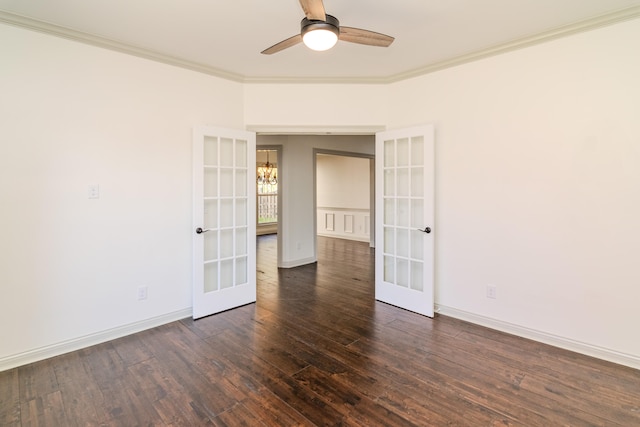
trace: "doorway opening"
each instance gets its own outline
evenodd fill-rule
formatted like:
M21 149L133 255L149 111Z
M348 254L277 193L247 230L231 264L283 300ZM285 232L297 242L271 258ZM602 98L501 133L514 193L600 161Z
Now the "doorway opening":
M268 133L262 134L258 131L256 143L259 150L276 150L280 153L277 159L278 173L278 226L277 235L278 267L286 269L317 262L317 229L315 169L316 153L360 156L360 153L373 158L375 154L375 142L374 135L351 134L347 135L329 134L282 134ZM370 218L371 225L375 224L374 217ZM270 153L269 162L273 164L273 158Z
M314 149L315 195L316 236L320 236L365 242L369 243L370 247L374 247L375 237L375 193L374 189L375 179L375 163L374 156L366 154Z

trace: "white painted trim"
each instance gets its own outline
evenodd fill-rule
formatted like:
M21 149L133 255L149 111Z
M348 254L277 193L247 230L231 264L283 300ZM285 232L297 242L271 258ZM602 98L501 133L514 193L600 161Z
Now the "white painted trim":
M486 58L540 44L575 34L592 30L622 22L629 20L640 18L640 6L633 6L624 9L582 21L559 27L545 32L503 43L479 51L473 52L403 73L396 74L387 78L387 83L396 82L412 78Z
M318 231L317 236L339 239L369 243L370 241L369 237L358 236L346 234L336 234L319 232Z
M341 125L327 126L299 125L271 125L247 124L245 130L253 131L260 135L375 135L375 133L387 128L383 125L353 125L339 126Z
M278 230L278 223L269 223L267 224L258 224L256 227L256 235L258 236L270 234L277 234Z
M589 344L525 327L461 310L454 308L441 305L436 305L436 313L447 316L466 321L493 329L554 346L578 353L604 360L634 368L640 370L640 357Z
M348 212L367 213L367 215L370 211L369 209L351 208L336 207L330 206L318 206L317 209L322 210L326 210L344 212Z
M277 267L281 268L294 268L296 267L314 263L318 261L316 257L310 257L308 258L302 259L283 262Z
M34 31L82 43L123 53L191 70L237 82L242 82L245 78L240 75L199 63L182 59L144 48L120 42L103 37L78 31L53 24L0 10L0 22Z
M219 69L208 65L186 60L102 37L78 31L0 10L0 22L59 37L164 63L242 83L267 84L389 84L489 57L553 40L578 33L595 29L640 17L640 6L633 6L557 28L538 34L522 38L456 57L423 67L394 75L377 77L325 77L321 76L301 77L249 77Z
M344 239L363 242L370 242L370 230L367 226L370 222L370 211L367 209L360 209L325 207L318 207L316 211L317 225L316 234L319 236Z
M17 367L67 353L139 332L192 316L192 307L184 309L125 325L76 338L6 357L0 359L0 372Z

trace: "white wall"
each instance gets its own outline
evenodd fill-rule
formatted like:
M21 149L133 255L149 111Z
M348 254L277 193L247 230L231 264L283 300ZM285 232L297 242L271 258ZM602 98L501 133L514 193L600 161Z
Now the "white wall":
M640 289L640 85L640 20L634 20L391 85L389 104L396 106L389 119L390 128L428 122L436 126L436 262L437 302L447 312L484 322L490 322L577 342L578 346L620 355L640 368L640 341L638 337ZM497 285L497 300L486 299L486 284Z
M389 105L381 101L387 97L388 86L380 85L310 84L247 84L245 88L245 123L251 128L264 132L269 131L293 133L298 131L307 132L311 130L333 131L337 133L362 129L369 131L374 128L383 129L387 121Z
M316 231L314 205L315 190L314 179L314 149L321 149L374 155L374 136L354 136L292 135L257 135L257 145L282 145L282 161L279 166L279 193L282 198L283 209L279 218L282 227L281 244L282 257L280 261L280 267L292 267L317 261L316 254L315 241Z
M50 347L152 319L190 315L191 305L191 130L193 125L212 124L237 128L243 125L242 85L173 67L0 24L0 118L0 181L2 238L0 244L0 281L3 290L0 299L0 369L14 364L16 355L31 356ZM99 184L101 199L88 200L87 189L90 184ZM137 287L148 286L148 300L137 302Z

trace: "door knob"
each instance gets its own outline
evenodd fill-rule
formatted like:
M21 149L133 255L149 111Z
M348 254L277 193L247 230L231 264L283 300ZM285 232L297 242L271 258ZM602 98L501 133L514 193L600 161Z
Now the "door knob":
M417 230L428 234L431 233L431 229L430 227L426 227L423 229L419 229Z
M210 229L204 229L200 227L199 226L196 230L196 233L199 234L200 234L210 231Z

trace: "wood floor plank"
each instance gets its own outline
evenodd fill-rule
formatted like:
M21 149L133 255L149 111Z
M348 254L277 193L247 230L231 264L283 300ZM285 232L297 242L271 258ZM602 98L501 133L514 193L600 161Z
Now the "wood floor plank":
M381 366L385 371L384 383L388 385L390 390L383 397L390 405L397 405L412 396L419 396L418 405L425 405L428 411L438 413L462 425L488 425L495 419L518 421L506 411L501 411L497 408L486 406L474 399L476 395L463 393L465 382L457 379L457 375L450 377L424 366L410 357L404 357L393 348L380 343L365 343L364 339L350 346L350 350L359 351L369 356L368 366ZM458 418L459 413L464 413L464 420ZM540 423L545 420L536 417L536 421ZM462 390L455 386L460 384L464 386Z
M59 386L72 382L78 381L80 379L86 379L89 375L83 362L81 352L70 352L50 359L56 380Z
M520 347L516 345L499 345L491 339L481 339L470 349L465 333L458 335L464 342L440 347L433 352L461 364L476 359L482 360L474 367L487 375L518 376L517 387L530 390L539 395L549 397L549 393L555 394L552 399L562 406L566 406L610 420L617 419L623 423L640 424L640 413L637 409L640 393L640 381L628 386L625 392L615 393L615 399L609 390L619 381L612 381L610 385L602 386L605 382L601 376L599 381L593 381L594 376L585 374L585 368L580 369L578 377L571 373L573 363L562 362L556 366L557 360L543 363L539 352L520 352ZM540 351L545 350L544 345L530 341L523 343L533 345ZM513 336L505 338L517 342L527 341ZM553 349L559 355L567 350ZM567 370L561 374L557 372L563 366ZM489 332L495 337L495 332Z
M283 400L274 395L271 391L264 387L254 393L252 393L242 402L244 406L254 414L266 425L275 427L286 426L310 427L315 425Z
M62 401L67 419L67 425L97 426L104 425L109 418L104 411L98 410L95 404L100 404L104 401L104 397L94 384L89 382L77 381L71 381L61 385L60 390Z
M52 363L51 359L47 359L42 361L27 365L17 368L20 381L20 401L27 401L53 393L58 391L58 383Z
M52 393L41 395L29 400L22 406L21 421L21 426L54 426L73 425L66 416L60 391L59 390Z
M151 425L160 423L160 417L139 390L135 389L125 363L116 350L112 342L108 342L81 350L83 354L83 362L89 375L93 378L99 393L94 395L94 405L98 417L108 424L125 425L129 423L140 425Z
M360 366L367 372L375 371L379 374L383 373L380 382L381 386L378 392L382 395L385 389L391 388L396 380L402 380L401 386L407 387L406 373L401 371L385 374L389 369L388 360L398 358L399 353L393 350L393 354L383 359L378 364L374 358L369 357L369 350L361 353L354 352L351 347L338 346L329 338L306 329L296 328L294 323L288 323L281 320L282 325L289 325L294 335L310 348L315 348L318 360L330 360L320 363L314 363L316 367L321 366L328 372L334 374L345 374L348 370L347 366L359 368ZM417 395L423 394L422 383L417 386L414 382L413 387ZM495 415L491 414L482 418L485 422ZM364 384L351 384L360 390ZM398 405L397 402L387 401L391 405ZM429 408L423 408L422 412L428 412ZM409 401L410 397L404 400ZM455 413L454 410L448 413Z
M210 417L200 417L198 412L193 410L191 406L191 400L181 385L175 380L170 372L165 371L162 364L153 357L130 367L131 379L134 388L142 393L159 416L162 421L162 425L181 426L212 425Z
M228 385L221 381L210 381L204 369L208 369L217 373L217 365L205 363L203 359L198 359L195 352L186 352L184 347L181 347L176 339L176 330L186 330L177 323L163 328L158 328L155 334L144 334L141 338L147 347L151 350L158 361L165 366L166 372L171 374L174 380L182 386L184 392L189 398L190 407L197 412L199 417L211 420L221 413L237 404L237 399L229 391ZM218 375L211 374L212 379Z
M214 418L213 424L220 427L227 427L242 426L251 427L255 426L257 427L261 426L266 427L266 424L251 411L241 403L238 404Z
M98 411L96 404L103 401L104 399L97 383L93 377L88 371L83 359L83 352L78 351L65 354L51 359L53 367L60 389L62 401L70 425L77 425L76 420L81 420L80 425L89 426L96 426L100 425L108 419L107 415Z
M254 378L281 399L316 425L326 424L331 425L338 425L343 422L343 416L337 411L321 399L315 393L299 384L295 379L279 370L259 357L249 352L235 341L235 336L225 333L215 336L232 360L237 369Z
M565 385L556 381L552 381L545 377L533 375L529 375L524 377L520 385L522 389L530 391L540 396L544 396L553 402L557 407L572 408L571 413L572 418L578 418L577 413L585 414L579 418L591 423L604 425L612 423L618 423L624 425L635 425L640 426L640 413L633 410L631 406L624 405L617 399L610 399L610 395L603 393L596 393Z
M133 334L113 341L111 343L125 366L131 366L154 357L151 353L141 341L138 335Z
M115 350L111 342L107 342L81 350L82 362L85 366L85 370L97 383L100 388L110 384L115 379L121 379L124 375L126 371L126 367L120 356Z
M320 396L339 411L347 418L367 426L412 426L416 425L407 415L405 411L396 411L396 406L391 410L377 402L379 397L372 398L363 393L357 388L352 387L347 383L338 380L333 376L311 366L293 375L297 380ZM437 421L434 413L427 416L420 414L420 419L425 420ZM440 422L446 421L441 417Z
M0 426L20 426L20 393L19 372L17 368L1 372L0 373Z
M555 370L548 368L542 369L530 360L539 358L537 356L510 358L519 362L530 362L530 367L522 366L518 369L511 367L514 363L500 359L495 355L488 359L477 355L481 352L469 353L469 349L449 347L446 358L459 364L465 363L473 357L478 358L482 361L473 368L488 375L492 375L507 378L512 375L514 387L531 391L537 395L551 397L557 404L596 415L609 420L617 419L631 425L636 424L640 425L640 412L632 410L634 405L640 404L638 399L640 392L633 397L624 393L616 393L613 399L609 389L593 381L588 381L588 377L583 377L582 380L565 375L554 375ZM446 349L442 348L438 353L442 355Z

